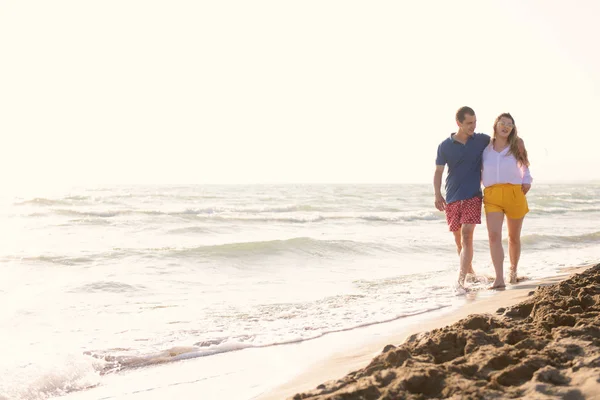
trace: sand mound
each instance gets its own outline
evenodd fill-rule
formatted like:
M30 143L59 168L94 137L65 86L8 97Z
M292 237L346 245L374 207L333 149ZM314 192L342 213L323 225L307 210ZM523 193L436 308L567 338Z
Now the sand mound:
M554 398L579 399L600 398L600 264L558 284L538 288L528 300L507 309L500 308L495 316L484 314L472 315L450 326L413 336L400 346L389 345L365 368L351 373L341 379L320 385L314 391L295 395L292 399L422 399L439 398L470 399L517 398L540 399Z

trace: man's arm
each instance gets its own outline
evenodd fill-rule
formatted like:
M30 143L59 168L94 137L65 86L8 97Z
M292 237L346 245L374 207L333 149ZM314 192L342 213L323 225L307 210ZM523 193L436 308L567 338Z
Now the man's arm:
M524 142L522 138L518 138L517 143L519 152L523 155L527 156L527 152L525 147Z
M446 203L441 193L441 187L443 174L445 166L443 165L436 165L436 170L435 170L433 182L435 195L435 206L439 211L443 211L445 209Z
M524 173L522 185L522 190L524 194L527 194L528 192L531 188L532 179L531 175L527 166L523 166L523 171Z

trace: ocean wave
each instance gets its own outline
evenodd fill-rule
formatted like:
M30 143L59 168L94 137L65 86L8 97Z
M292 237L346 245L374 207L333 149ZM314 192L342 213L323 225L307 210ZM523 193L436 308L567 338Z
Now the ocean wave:
M333 221L352 221L375 222L386 222L390 223L401 222L442 220L446 217L441 213L419 210L418 211L400 212L374 212L366 213L354 212L350 213L346 212L329 212L309 213L298 215L290 214L286 215L252 214L247 215L233 214L213 214L205 219L212 221L257 223L266 222L291 223L307 223ZM196 216L202 218L202 214Z
M575 211L579 212L592 213L596 212L600 212L600 207L590 207L588 208L584 208L576 209Z
M95 387L99 385L102 372L106 370L106 362L101 359L82 354L71 354L55 360L51 363L46 361L38 363L33 360L21 365L8 366L4 371L0 368L0 400L44 400Z
M218 221L230 223L238 222L253 223L273 222L280 223L292 223L296 224L309 223L324 221L326 218L318 214L316 215L288 216L250 215L246 216L238 215L217 215L209 219L212 221Z
M153 217L172 217L211 222L225 222L229 223L242 222L254 223L267 222L294 223L307 223L331 220L335 221L346 220L353 220L371 222L402 222L436 220L444 219L444 215L434 210L419 209L405 211L387 206L364 211L358 210L347 211L339 206L323 205L319 206L307 204L294 205L246 206L242 207L234 206L193 207L172 210L158 209L148 209L127 207L121 208L96 207L91 209L61 207L45 209L43 214L38 211L27 216L31 217L56 215L74 218L78 221L91 218L101 218L108 219L123 216L143 215ZM52 206L59 205L52 202Z
M368 293L376 293L389 288L398 288L408 282L426 281L444 272L440 270L441 271L432 271L425 273L421 272L379 279L363 279L354 281L353 284L358 288ZM446 290L448 286L437 286L433 287L428 287L428 292L440 289ZM407 288L402 290L408 290Z
M170 211L152 210L130 210L129 213L155 216L180 217L197 220L236 222L266 222L270 221L291 222L314 222L324 219L316 214L298 216L293 214L297 212L312 212L318 210L310 206L296 207L291 206L289 207L257 207L253 208L219 207L195 208L188 208L181 210ZM289 215L281 215L287 212Z
M322 240L305 237L297 237L283 240L276 240L241 242L237 242L191 247L159 247L137 248L124 248L116 247L109 251L86 254L86 256L50 255L28 256L8 256L3 259L8 262L27 263L31 264L44 263L66 266L96 263L100 261L111 261L123 259L128 257L163 258L223 259L242 259L246 257L265 257L286 255L291 256L295 255L321 258L338 257L345 255L371 255L381 253L400 253L408 249L380 243L360 242L349 240ZM202 228L188 228L192 229L199 229L203 232Z
M571 209L564 207L543 207L535 205L530 204L529 207L531 213L534 214L564 214L570 211L571 211Z
M249 213L253 214L258 213L274 213L297 212L302 212L321 211L330 209L330 207L324 206L317 206L306 204L294 204L290 205L281 205L261 206L239 207L229 207L217 208L217 212L230 212Z
M533 205L531 203L529 207L531 212L535 214L550 215L562 214L571 213L583 213L598 212L600 211L600 207L587 207L583 206L578 207L560 206L547 206ZM581 205L590 204L588 203L576 203Z
M114 293L135 292L146 289L141 285L132 285L120 282L110 281L98 281L96 282L90 283L76 288L70 291L72 292L91 293L105 292Z
M361 215L357 218L368 221L393 222L404 222L428 220L436 220L445 219L444 214L435 212L425 211L415 211L411 212L406 212L391 214L386 214L382 215L378 214L371 214Z
M62 224L57 224L57 226L64 227L69 227L74 225L78 225L101 226L111 225L111 221L103 218L93 217L88 218L74 219Z
M185 227L172 229L167 232L169 234L198 234L213 233L215 229L210 229L206 227L202 226L191 226L189 227Z
M528 245L532 245L537 247L554 246L562 244L570 244L570 245L579 243L583 244L597 242L600 238L600 231L585 234L568 236L570 235L561 236L563 235L548 235L536 234L526 235L521 238L521 243Z
M447 305L438 305L417 312L402 314L390 318L369 322L361 323L337 329L318 331L313 335L308 335L260 344L253 343L256 337L249 335L228 338L228 337L208 339L196 343L192 346L176 346L163 351L139 355L129 355L123 354L127 349L121 349L102 351L88 351L83 354L102 360L104 367L100 374L113 373L131 369L168 363L253 348L264 348L282 345L299 343L317 339L329 334L350 331L370 326L394 321L404 318L438 310L448 307Z
M26 215L31 218L49 217L53 214L72 218L68 224L78 224L101 225L114 218L141 215L149 217L171 217L191 221L214 224L232 224L241 223L254 224L267 223L290 224L304 224L330 222L345 222L356 221L366 223L406 223L416 221L440 221L445 219L444 214L436 211L422 210L400 211L387 211L375 210L367 212L324 211L312 206L281 206L283 207L245 208L221 208L217 207L197 208L187 208L180 210L141 210L131 209L109 210L86 210L66 208L51 209L44 212L36 212ZM541 215L559 215L569 213L595 213L600 212L600 207L594 206L590 202L572 203L573 206L558 205L552 206L542 206L535 204L529 204L532 216ZM171 233L182 233L177 230Z
M26 215L32 218L46 217L50 216L52 212L58 215L72 218L68 223L97 225L106 224L109 219L122 216L143 215L161 217L175 217L190 221L214 223L247 223L251 224L264 223L302 224L332 221L342 222L347 221L356 221L380 223L394 223L403 222L444 220L443 213L425 211L397 212L348 213L344 212L309 212L297 213L282 210L255 214L249 213L238 213L222 212L212 208L203 209L187 209L179 211L137 210L88 211L65 209L57 209L47 213L36 212ZM182 233L176 230L171 233Z
M93 264L99 261L105 261L116 260L137 255L143 255L150 251L160 251L163 249L131 249L113 248L112 250L103 252L93 253L87 253L83 255L76 256L51 254L31 255L27 256L19 255L8 255L1 258L6 262L34 264L41 263L51 264L63 266L67 266L87 264Z
M132 214L132 210L97 211L90 211L92 210L83 211L68 209L57 209L52 211L56 213L56 214L65 216L74 217L89 217L110 218L122 215Z
M247 242L229 243L217 245L201 246L192 248L168 249L163 249L163 255L165 252L170 256L201 256L231 258L236 258L256 256L264 256L293 253L320 257L324 257L341 254L368 254L378 251L392 251L394 248L382 244L359 242L348 240L319 240L306 237L298 237L285 240L278 240Z
M41 256L29 257L8 257L9 260L14 261L29 263L45 263L61 265L66 266L84 264L93 262L95 258L93 257L75 257L52 255L39 255Z
M319 209L311 206L284 206L280 207L249 207L245 208L225 207L187 208L179 210L139 209L128 208L113 210L104 209L87 210L83 209L61 208L49 209L43 213L39 212L30 213L26 216L33 217L47 216L53 214L61 216L72 217L80 219L87 218L112 218L122 216L140 215L153 216L180 217L192 219L202 219L232 221L269 221L306 222L322 220L323 218L317 215L301 216L295 216L294 213L299 212L314 212ZM64 204L58 202L49 204L53 206ZM280 216L285 213L289 213L289 216Z
M25 256L9 256L4 259L10 262L33 263L46 263L67 266L118 260L130 257L159 258L228 259L236 259L277 256L295 256L325 258L334 258L346 255L373 255L390 253L399 254L419 247L418 242L410 242L404 246L397 246L388 244L371 242L361 242L349 240L323 240L306 237L297 237L289 239L225 243L192 247L163 247L129 248L116 247L107 252L91 253L81 256L53 255ZM189 229L205 232L202 227L190 227L184 233L189 233ZM425 249L432 250L431 245L426 245ZM438 248L445 250L447 246Z
M591 198L587 199L583 198L567 198L562 200L563 201L568 203L581 204L597 204L599 199L595 198Z
M41 198L35 198L14 203L15 206L25 206L29 205L38 206L70 206L78 202L87 202L90 198L86 196L70 196L61 199Z

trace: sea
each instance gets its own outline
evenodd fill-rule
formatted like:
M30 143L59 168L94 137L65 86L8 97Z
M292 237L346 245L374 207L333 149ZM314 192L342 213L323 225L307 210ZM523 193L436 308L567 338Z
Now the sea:
M48 399L104 386L109 378L133 369L158 368L199 358L209 365L218 354L251 350L257 355L273 346L319 340L330 335L428 313L450 306L459 294L453 286L458 270L458 258L452 234L448 230L443 213L435 210L432 184L346 185L287 184L283 185L221 185L93 186L0 195L0 399ZM600 183L534 184L528 196L530 211L524 220L519 274L528 279L552 277L566 267L600 262ZM481 289L493 275L484 220L475 230L474 270L479 278L468 285ZM504 227L505 269L509 266Z

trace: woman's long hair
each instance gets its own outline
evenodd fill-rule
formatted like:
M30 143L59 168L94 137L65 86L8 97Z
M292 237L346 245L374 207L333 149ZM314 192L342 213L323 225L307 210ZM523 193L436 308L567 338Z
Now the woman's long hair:
M509 150L508 154L513 154L517 161L520 165L529 166L530 164L528 158L527 152L524 147L521 150L518 141L519 138L517 132L517 128L513 117L508 113L501 113L495 120L493 127L493 136L492 141L496 141L496 132L497 126L499 122L502 118L508 118L513 122L513 127L508 137Z

